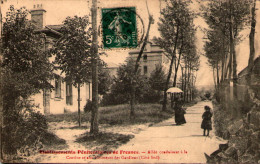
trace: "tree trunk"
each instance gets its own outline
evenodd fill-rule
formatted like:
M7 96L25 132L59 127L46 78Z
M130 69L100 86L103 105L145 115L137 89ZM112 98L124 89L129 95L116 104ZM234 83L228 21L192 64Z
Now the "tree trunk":
M180 63L180 61L182 53L182 48L181 48L178 59L177 64L175 68L175 72L173 84L173 87L176 87L177 79L177 75Z
M135 87L133 83L133 80L131 80L131 89L130 87L131 92L130 95L131 93L130 100L130 120L134 120L135 118L135 111L134 107L135 103Z
M3 143L3 136L2 138L3 132L3 127L2 129L3 125L3 96L2 89L0 89L0 142ZM2 58L2 15L1 8L2 8L0 5L0 55ZM3 146L1 143L0 148L0 159L3 159ZM0 79L3 80L2 77L2 73L0 73ZM2 81L0 82L1 83L2 83ZM2 84L0 84L1 85L2 87Z
M80 104L80 100L81 102L80 97L80 83L78 83L78 119L79 127L81 127L81 117Z
M219 79L219 70L218 61L217 63L217 68L216 66L217 76L217 87L219 87L220 80Z
M213 69L213 80L215 88L216 91L217 89L216 79L215 72L215 67L213 66L212 65Z
M233 88L234 94L234 98L237 99L237 84L238 80L236 79L238 79L237 74L237 68L236 53L234 48L233 53L233 80L234 90Z
M225 77L225 72L227 72L226 67L227 57L225 40L226 40L225 36L226 26L226 18L227 20L226 16L224 16L224 20L225 24L223 29L222 27L222 63L221 78L221 82L222 84L225 80L226 76ZM221 3L222 5L222 2Z
M191 101L192 87L192 69L190 67L190 101Z
M2 38L2 27L3 29L2 22L3 24L2 17L2 6L1 8L2 4L0 7L0 41ZM1 3L1 2L0 1L0 3ZM1 45L0 44L0 46L1 46ZM1 51L1 50L0 49L0 51ZM1 53L1 55L2 55L2 54Z
M229 82L231 82L232 80L232 76L233 74L233 93L231 93L232 89L231 91L231 87L229 84L230 93L233 94L233 99L231 101L233 102L235 97L234 93L235 93L234 76L236 73L234 69L235 68L236 70L236 65L233 65L237 63L236 62L234 58L235 57L234 52L235 48L234 47L234 40L233 25L232 8L232 0L229 0L230 6L229 5L230 9L230 23L229 30L230 46L230 60L231 58L230 70L233 70L229 72ZM235 103L230 103L230 108L232 111L233 118L234 117L236 117L236 114L235 109L233 105L235 105Z
M189 98L190 103L192 101L191 98L192 94L191 96L192 92L192 73L190 73L190 85Z
M177 61L175 58L174 63L175 67L174 68L174 76L173 87L176 87L176 82L177 76L176 69L177 71L176 65L177 67ZM173 103L175 99L175 95L174 97L172 93L170 94L171 104L171 108L173 108Z
M184 93L184 100L186 103L187 100L186 95L187 89L186 91L187 85L187 65L185 62L185 66L184 77L184 91L183 89Z
M188 77L187 82L188 85L186 86L188 86L187 91L187 99L189 103L189 101L190 87L191 87L190 84L190 74L191 66L191 62L188 62L188 75L187 79Z
M221 76L220 83L222 83L224 79L224 60L222 58L221 65Z
M217 62L216 69L217 74L216 77L217 75L216 84L215 91L216 89L215 93L216 91L216 101L219 102L220 102L220 90L221 80L219 78L219 73L220 69L219 71L219 66ZM221 78L222 80L222 76L221 74Z
M247 83L249 87L251 84L251 77L253 70L254 63L255 51L254 43L255 37L255 33L256 21L255 16L256 16L255 12L256 4L256 0L254 0L254 2L253 6L251 10L252 17L251 24L251 29L249 37L250 53L249 59L248 62L248 66Z
M184 102L184 78L183 67L181 67L182 76L181 77L181 81L182 85L181 83L181 88L183 92L182 93L182 99Z
M91 126L90 133L93 134L97 134L99 132L98 121L98 78L97 71L98 73L97 68L97 60L93 60L93 62L92 64L94 65L92 69L92 107L91 122ZM94 78L93 76L94 74Z
M182 76L180 77L182 77L181 81L182 79L182 83L181 88L183 92L184 90L184 77L183 73L184 75L183 71L183 67L181 67Z
M224 39L224 35L222 40L223 44L223 48L222 46L223 52L222 51L223 55L222 53L221 67L221 78L220 82L221 84L224 80L224 73L225 59L225 48Z
M172 57L169 70L167 79L164 90L164 92L163 105L162 110L165 111L166 110L167 100L167 93L168 85L170 80L172 69L174 57L173 55Z
M191 80L191 94L190 99L192 102L193 98L193 90L194 86L193 83L194 75L192 70L191 77L192 77Z
M176 53L177 45L179 34L179 26L178 24L177 29L176 35L174 48L171 61L169 70L167 79L164 90L164 96L162 110L164 111L166 110L167 100L167 91L171 75L172 72L173 62L176 57Z
M141 48L136 61L134 73L136 77L136 75L138 70L139 64L139 62L142 56L144 50L147 43L147 42L149 35L151 24L153 23L153 19L149 12L148 7L147 5L148 14L149 16L149 20L148 27L146 35L144 39L144 42ZM130 118L131 120L135 119L135 110L134 112L135 108L134 106L135 104L135 92L136 90L135 85L133 81L131 81L131 85L130 100Z
M98 69L97 65L98 51L98 42L97 23L97 0L92 0L92 27L93 31L92 44L92 48L93 52L92 57L92 107L91 120L91 124L90 133L92 134L96 134L99 132L98 123Z
M219 65L217 60L216 69L217 73L216 71L217 75L217 81L216 94L216 99L218 103L219 101L219 90L220 84L219 71Z

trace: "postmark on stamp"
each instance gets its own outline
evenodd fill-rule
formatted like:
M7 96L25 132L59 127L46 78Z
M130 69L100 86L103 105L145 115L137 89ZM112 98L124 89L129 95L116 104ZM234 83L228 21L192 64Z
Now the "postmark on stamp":
M102 35L103 45L104 49L119 48L135 48L138 46L137 37L136 15L136 11L135 7L124 7L122 8L103 8L102 11Z

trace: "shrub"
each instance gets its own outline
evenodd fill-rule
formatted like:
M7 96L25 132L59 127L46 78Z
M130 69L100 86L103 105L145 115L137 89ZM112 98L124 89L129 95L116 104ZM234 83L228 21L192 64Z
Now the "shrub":
M113 105L123 104L128 102L129 101L127 96L124 94L111 92L111 93L106 94L104 95L102 100L101 103L102 106Z
M64 144L66 143L60 139L53 134L52 134L47 131L48 125L47 127L46 117L39 112L34 111L35 106L31 105L29 101L22 99L20 99L15 107L16 109L12 111L8 111L8 112L4 110L3 121L4 119L4 124L2 134L3 139L2 143L3 149L3 153L7 155L16 155L16 157L23 156L29 156L35 153L38 153L41 148L45 145L50 145L49 142L54 140L56 142ZM52 137L45 137L50 136Z
M87 113L91 111L92 111L92 101L90 100L88 100L85 105L84 108L84 112Z

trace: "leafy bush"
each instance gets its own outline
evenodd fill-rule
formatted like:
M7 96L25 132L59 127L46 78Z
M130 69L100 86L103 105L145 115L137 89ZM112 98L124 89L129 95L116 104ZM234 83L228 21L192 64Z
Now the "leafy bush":
M215 103L214 108L214 126L216 135L221 137L225 139L228 139L230 136L229 131L228 133L227 125L229 125L230 121L231 120L226 118L230 118L226 116L230 116L230 113L226 110L224 109L223 105L216 105Z
M43 132L44 133L47 129L47 125L46 120L44 116L38 112L33 111L33 106L28 103L28 101L22 100L21 100L16 104L16 108L21 108L12 111L8 111L8 112L4 110L4 118L3 137L3 147L4 153L9 154L16 154L18 149L19 149L26 146L32 146L37 140L38 142Z
M149 88L142 94L144 95L140 98L139 102L142 103L159 103L159 102L161 98L162 97L161 92L159 92L155 90L151 89L153 88Z
M113 92L109 93L104 95L102 100L101 103L102 106L113 105L124 104L129 102L127 101L129 101L127 96L124 94L119 93L117 94Z
M4 125L2 131L3 142L2 142L4 154L8 155L25 156L29 156L35 153L38 153L40 149L42 149L44 145L50 145L54 143L52 142L57 142L57 144L65 144L65 142L53 134L52 134L47 131L48 125L47 127L46 117L39 112L34 111L35 105L31 105L29 101L22 99L20 99L16 105L16 110L8 111L4 110L3 121L4 119Z
M52 55L47 51L43 51L44 38L44 34L35 33L36 28L35 28L34 24L27 19L28 13L30 12L23 7L19 9L15 9L14 6L10 6L6 16L6 20L3 24L2 45L2 52L3 59L0 64L1 66L1 85L3 104L3 125L1 130L2 146L3 154L12 155L27 152L26 154L30 156L30 152L37 152L37 149L41 147L41 143L46 139L42 136L48 133L46 120L44 115L34 111L35 106L31 105L27 99L31 96L39 92L43 89L51 89L52 85L49 83L53 76L52 70L54 68L48 58Z
M87 113L91 111L92 111L92 101L90 100L88 100L85 105L84 108L84 112Z
M111 90L110 93L104 95L101 103L103 106L108 105L114 105L128 103L130 100L130 96L131 86L134 85L135 87L135 96L136 102L143 103L154 103L159 102L161 96L160 92L163 88L165 79L165 74L161 66L159 64L156 68L152 73L150 79L145 76L141 75L140 71L137 72L137 74L134 74L134 66L135 62L133 60L129 60L127 63L120 66L117 73L117 78L115 78L110 90Z

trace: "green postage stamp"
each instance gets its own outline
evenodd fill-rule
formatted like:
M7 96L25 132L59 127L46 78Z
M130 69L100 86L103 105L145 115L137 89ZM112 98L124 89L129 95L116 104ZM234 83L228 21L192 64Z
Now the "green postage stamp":
M136 8L134 7L124 7L122 8L103 8L102 11L102 36L104 49L117 48L136 48L138 44L137 40L137 36L136 15Z

